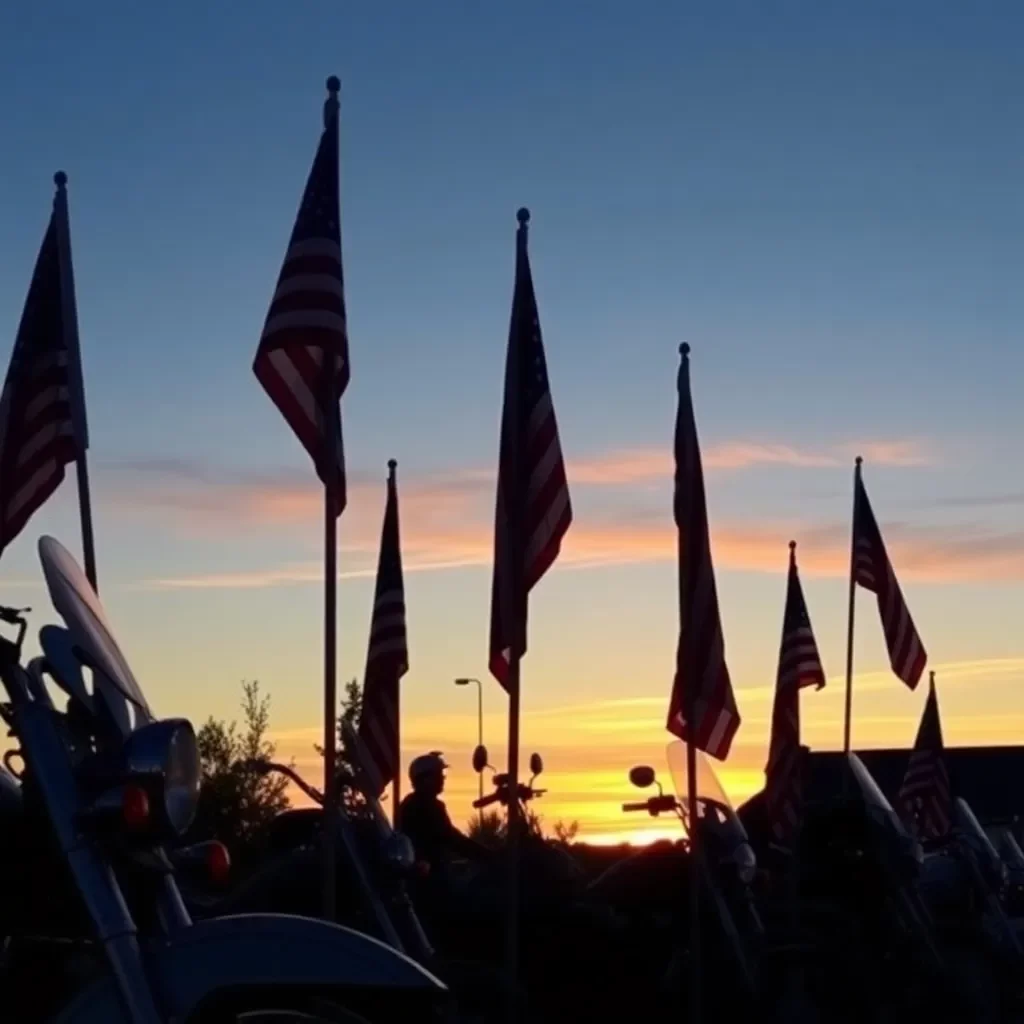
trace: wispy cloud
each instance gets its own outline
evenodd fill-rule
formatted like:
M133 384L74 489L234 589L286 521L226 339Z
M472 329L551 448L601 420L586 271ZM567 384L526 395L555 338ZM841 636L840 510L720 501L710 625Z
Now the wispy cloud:
M269 473L234 473L178 460L143 460L106 467L111 479L104 492L120 514L159 517L172 529L207 532L214 536L274 530L282 526L315 526L321 515L321 497L309 474L292 471ZM490 565L492 554L493 483L487 472L473 470L402 478L403 554L407 570L412 573ZM942 526L886 521L882 528L902 579L935 582L1024 580L1024 530L1002 529L969 522ZM806 575L841 577L848 571L848 524L844 521L728 519L718 516L713 523L712 542L716 565L722 571L781 572L788 540L797 539L802 570ZM586 517L579 514L563 545L560 571L668 561L676 558L676 537L669 511L640 506L617 508L591 501ZM343 538L345 578L363 578L374 572L384 494L382 474L352 474ZM322 579L319 559L312 540L308 559L218 570L214 573L184 573L144 580L144 585L165 588L255 588L314 583ZM671 472L665 453L631 449L572 464L577 479L597 487L621 487L627 497L639 481L667 481ZM734 443L708 449L707 462L722 470L774 463L808 467L843 464L841 455L783 446ZM857 449L892 465L918 464L927 459L927 450L913 442L875 442ZM315 538L313 529L294 533Z
M292 468L264 472L241 472L186 459L156 457L127 459L101 464L107 479L103 498L125 513L139 512L160 516L186 529L269 527L318 519L322 498L312 475ZM874 463L897 466L916 466L930 463L929 451L917 441L895 440L840 445L829 449L806 449L787 444L749 441L731 441L706 447L703 462L708 471L736 471L762 466L788 466L800 468L825 468L845 465L856 450ZM482 502L493 502L494 474L493 468L471 468L431 474L405 476L402 480L403 507L432 516L450 515ZM619 488L647 482L669 482L674 469L669 445L664 447L622 449L574 460L567 465L572 485ZM383 474L349 470L350 507L358 516L360 508L376 509L382 500Z
M918 527L898 522L886 527L886 539L902 579L933 583L1024 581L1024 531L992 531L978 526ZM725 522L713 527L712 542L716 567L721 571L778 573L784 570L787 541L798 539L801 570L805 576L841 578L848 572L848 525L842 524ZM575 523L564 542L559 572L672 561L676 556L676 536L667 513L663 523L625 520L591 524ZM403 525L404 567L411 573L490 566L492 555L492 535L487 521L468 521L452 526L409 518ZM313 560L246 570L149 579L145 585L173 589L203 588L238 589L314 583L323 580L320 562ZM358 580L374 573L376 536L367 534L365 542L349 543L345 561L350 567L340 578Z
M672 455L669 449L650 449L639 448L618 450L587 458L568 461L567 474L571 483L598 486L619 486L651 481L671 479L673 471Z
M703 454L703 465L709 470L736 470L762 466L776 466L783 465L804 468L832 467L841 463L835 454L798 449L789 445L746 442L737 441L709 447Z
M742 440L733 440L707 446L703 453L703 467L709 471L735 471L768 466L785 466L797 468L833 468L847 465L859 453L869 464L898 467L930 466L935 461L931 449L921 441L904 439L851 442L823 448L804 448L790 444ZM662 448L636 448L615 450L588 458L570 461L567 470L572 484L615 486L670 479L673 471L672 453L667 445Z
M842 445L847 461L858 455L864 458L865 462L870 465L881 465L891 467L917 467L933 465L938 461L932 448L918 440L897 440L883 441L876 440Z
M1014 507L1024 505L1024 492L1019 491L982 495L969 495L953 496L930 500L929 504L953 508L969 508Z

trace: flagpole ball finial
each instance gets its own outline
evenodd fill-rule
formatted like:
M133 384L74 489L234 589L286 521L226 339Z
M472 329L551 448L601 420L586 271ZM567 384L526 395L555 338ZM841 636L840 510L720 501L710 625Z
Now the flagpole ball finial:
M332 74L326 81L327 91L332 94L337 94L340 90L341 85L339 77Z
M797 544L795 540L791 540L789 543L789 549L791 553L795 553L796 548Z
M517 212L517 220L520 226L526 226L530 220L530 213L529 209L525 207L521 207Z
M855 466L859 468L863 463L863 457L858 455L855 459Z
M61 189L65 188L67 184L67 176L65 172L59 169L54 175L53 179L56 186Z
M679 353L684 359L688 359L690 351L690 346L687 342L682 342L679 347Z
M389 476L392 480L394 478L397 467L397 460L393 459L389 459L387 464L389 472Z

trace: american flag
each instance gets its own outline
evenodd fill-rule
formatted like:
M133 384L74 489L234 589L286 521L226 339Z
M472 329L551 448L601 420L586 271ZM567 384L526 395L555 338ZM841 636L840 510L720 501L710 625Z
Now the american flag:
M820 690L825 684L825 676L802 590L795 557L795 543L791 543L787 591L772 718L769 757L766 772L765 794L769 818L775 838L781 843L788 845L798 824L802 800L799 690L812 685Z
M916 688L926 664L927 656L899 586L860 475L859 462L855 486L855 501L853 535L855 583L875 593L892 668L895 674L911 689Z
M88 446L82 390L69 247L62 260L62 245L67 245L68 227L62 175L58 175L58 195L36 262L0 400L0 553L11 543L64 479L66 465L75 461Z
M494 565L492 587L489 671L509 691L509 668L512 658L520 658L526 651L527 594L555 560L572 519L569 490L552 399L527 249L528 210L519 210L518 219L516 273L506 365L496 501Z
M369 762L363 766L367 776L367 786L378 797L399 772L399 720L400 706L399 681L409 668L403 577L400 544L398 503L395 476L395 463L389 462L389 475L365 674L359 734Z
M350 370L341 254L337 99L332 96L325 106L325 126L309 175L253 366L257 378L313 459L321 480L328 483L328 459L333 451L337 457L338 515L345 508L346 496L344 460L338 404L349 382ZM324 445L332 426L336 433L335 445ZM330 380L324 380L324 362L333 369Z
M689 345L680 346L682 358L678 375L678 406L675 435L675 478L674 517L678 529L680 625L676 667L667 722L667 730L717 758L726 759L740 720L725 659L724 644L710 544L703 474L689 380ZM687 719L692 707L693 729Z
M947 833L951 823L951 795L949 779L943 755L944 751L936 689L933 672L930 679L929 692L906 773L899 792L898 800L904 819L921 839L937 838Z

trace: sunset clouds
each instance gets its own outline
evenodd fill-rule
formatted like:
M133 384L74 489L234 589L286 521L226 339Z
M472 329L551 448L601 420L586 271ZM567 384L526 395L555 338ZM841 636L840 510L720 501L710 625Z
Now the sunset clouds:
M836 468L851 464L856 455L860 455L870 464L908 467L930 465L934 459L928 447L918 440L905 440L852 442L833 447L807 448L784 444L747 441L732 441L705 446L702 457L705 470L735 471L765 466L784 466L807 469ZM571 484L611 486L670 479L674 469L671 450L667 446L662 449L620 449L587 459L571 460L568 467Z
M214 536L314 526L320 517L321 497L309 474L287 471L263 474L228 473L197 463L155 460L108 466L107 500L119 516L150 516L170 531ZM568 469L580 512L564 544L560 570L660 562L674 559L676 542L668 500L672 470L670 454L659 449L623 449L571 462ZM411 573L490 565L492 543L493 482L490 471L475 469L406 477L398 467L405 567ZM887 541L904 579L935 583L971 581L1016 581L1024 579L1024 532L973 521L945 525L884 521ZM719 571L778 572L780 553L791 538L799 541L802 572L809 576L840 577L848 570L849 525L845 519L811 519L804 515L748 518L734 515L712 517L712 544ZM908 468L932 464L929 446L910 439L843 444L819 449L735 441L708 447L704 459L710 473L732 474L762 466L785 466L810 473L845 469L854 450L865 454L868 464ZM312 528L308 557L211 573L182 573L139 581L163 588L254 588L317 582L322 576ZM356 578L371 574L375 563L384 479L357 472L351 478L342 547L344 576Z

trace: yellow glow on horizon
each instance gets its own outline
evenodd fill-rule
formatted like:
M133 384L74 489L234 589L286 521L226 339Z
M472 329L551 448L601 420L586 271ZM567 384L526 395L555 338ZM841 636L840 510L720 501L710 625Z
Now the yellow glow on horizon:
M666 792L674 789L665 750L671 738L663 728L665 696L641 694L627 697L565 703L523 711L521 771L533 749L541 751L547 768L536 784L548 791L533 804L549 832L558 821L580 823L579 838L596 843L644 842L682 836L682 826L668 817L657 819L621 811L622 804L643 798L628 782L627 772L634 763L651 764ZM1024 673L1024 658L1012 657L936 664L947 744L1016 743L1024 733L1024 700L998 713L976 710L976 685L1004 687ZM450 765L445 799L454 823L464 828L475 813L470 806L477 793L477 780L469 765L476 728L475 712L442 710L410 713L402 720L404 763L423 750L442 749ZM924 693L910 693L887 672L866 672L855 678L855 746L910 746L916 730ZM757 686L737 690L745 720L728 762L714 765L720 781L737 806L762 788L773 687ZM833 678L823 692L806 691L802 699L804 740L816 749L836 749L841 738L843 683ZM319 727L285 729L273 736L283 757L294 757L299 770L316 782L322 765L312 748L320 737ZM492 710L483 721L486 736L505 736L505 715ZM491 763L505 769L505 747L496 743L489 748Z

